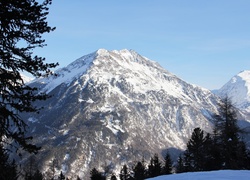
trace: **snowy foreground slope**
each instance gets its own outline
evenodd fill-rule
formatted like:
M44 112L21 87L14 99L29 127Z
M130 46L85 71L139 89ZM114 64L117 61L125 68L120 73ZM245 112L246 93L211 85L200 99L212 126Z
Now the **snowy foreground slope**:
M193 172L177 174L161 176L149 179L150 180L249 180L250 178L250 171L244 170L221 170L219 171L201 172Z
M244 111L250 113L250 71L246 71L248 70L244 71L243 71L231 78L231 80L225 84L222 88L218 90L216 94L217 94L222 97L227 96L230 98L235 106Z
M103 169L104 166L109 166L114 172L119 172L121 165L127 163L130 167L136 161L144 159L148 161L153 154L165 155L167 150L176 155L186 148L186 144L194 128L199 127L207 132L212 132L212 115L217 112L217 105L219 98L208 90L186 82L164 69L157 63L146 58L132 50L109 51L104 49L99 50L84 56L71 63L67 66L56 71L57 76L53 76L34 80L30 85L39 87L40 91L49 93L52 97L46 101L38 102L36 106L45 106L39 114L25 114L23 119L28 119L34 141L43 148L37 156L40 168L44 171L48 171L52 162L55 158L58 163L56 170L58 172L62 171L67 177L84 176L88 175L91 168Z

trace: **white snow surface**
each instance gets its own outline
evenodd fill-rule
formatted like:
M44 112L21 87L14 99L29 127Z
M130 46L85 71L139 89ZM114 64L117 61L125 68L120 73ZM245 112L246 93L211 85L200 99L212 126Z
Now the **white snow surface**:
M150 178L150 180L184 180L182 179L189 180L202 180L206 179L213 180L249 180L250 176L250 171L248 170L221 170L219 171L197 172L193 172L176 174L161 176L156 177L154 178Z
M21 78L22 78L24 83L28 83L32 81L34 78L26 75L22 73L21 74Z
M33 117L31 117L27 119L29 120L27 121L34 123L38 121L39 120Z
M222 97L226 97L225 96L229 97L234 105L238 108L245 111L250 112L250 70L245 70L236 75L218 91L218 95Z
M59 69L60 70L55 71L56 76L51 76L47 78L41 78L35 81L42 83L40 84L46 84L46 86L41 90L48 93L54 89L54 88L63 83L68 84L68 85L75 79L76 79L86 72L86 71L89 67L95 57L95 54L93 53L82 57L68 65L67 67Z

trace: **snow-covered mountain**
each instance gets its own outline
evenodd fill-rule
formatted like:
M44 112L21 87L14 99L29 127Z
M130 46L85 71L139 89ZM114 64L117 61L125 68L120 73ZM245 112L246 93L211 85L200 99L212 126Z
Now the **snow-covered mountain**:
M185 145L195 127L200 127L208 132L212 130L210 119L212 114L217 111L216 106L219 99L208 90L188 83L164 69L158 64L140 55L132 50L109 51L104 49L100 49L73 62L66 67L56 71L57 76L34 80L31 85L39 86L41 92L47 92L53 96L45 102L39 102L38 105L46 107L38 114L26 114L35 142L43 147L38 159L45 172L52 160L56 159L58 163L57 170L62 171L69 176L77 175L84 177L93 167L100 168L104 166L108 166L117 171L122 163L132 163L143 158L147 161L155 153L162 154L167 150L185 150Z
M222 88L217 91L217 94L222 97L228 96L232 101L233 104L238 108L249 113L250 113L250 71L243 71L231 78L231 80L225 84Z
M21 72L21 77L24 83L28 83L32 81L34 78L28 76L22 73Z

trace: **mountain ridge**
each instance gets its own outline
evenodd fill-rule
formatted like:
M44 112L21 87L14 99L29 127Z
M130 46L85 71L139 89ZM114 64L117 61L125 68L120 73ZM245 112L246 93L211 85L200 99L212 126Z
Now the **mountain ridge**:
M40 102L36 105L44 106L39 115L24 114L31 129L34 141L43 147L39 156L41 168L45 171L49 171L49 165L55 157L58 161L57 171L69 175L77 174L82 177L89 173L90 169L94 167L98 168L106 164L116 172L123 163L132 163L143 158L148 161L153 153L163 154L168 149L185 149L185 145L195 127L200 127L207 132L211 132L212 128L211 117L217 110L216 106L219 100L216 96L206 89L187 83L173 74L162 68L159 64L144 57L132 50L110 51L101 49L78 59L67 66L56 71L57 76L37 79L29 84L39 86L40 92L46 92L53 96L45 102Z
M149 60L149 59L140 55L136 52L133 50L128 50L126 49L109 51L105 49L99 49L99 50L84 56L74 61L65 67L59 69L55 71L56 77L51 76L48 80L53 80L62 78L60 79L62 80L58 80L58 84L54 82L55 85L52 86L52 88L47 88L43 90L48 92L52 91L51 90L60 84L63 83L71 82L72 78L75 78L76 76L80 76L86 72L90 66L94 64L93 60L99 56L111 55L116 56L116 55L123 56L124 63L128 63L129 61L133 64L133 59L137 60L137 64L139 62L137 58L135 57L140 57L146 59L143 61L139 63L143 64L145 64L149 63L155 67L162 72L163 71L165 71L165 76L167 73L167 76L172 77L178 78L180 80L184 82L185 81L179 78L175 75L169 72L160 66L157 62ZM210 91L206 89L197 85L191 84L194 87L200 88L208 91ZM49 83L43 80L48 78L41 78L39 81L42 83ZM69 76L65 75L64 73L72 74ZM72 73L73 69L74 71L76 68L76 72ZM139 70L135 68L134 70ZM98 63L100 62L95 62Z

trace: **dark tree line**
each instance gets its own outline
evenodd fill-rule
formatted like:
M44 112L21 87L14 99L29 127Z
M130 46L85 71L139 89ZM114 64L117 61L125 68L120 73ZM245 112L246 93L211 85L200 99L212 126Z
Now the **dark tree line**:
M163 162L160 160L158 154L154 154L154 155L150 160L147 166L144 160L136 162L132 167L128 167L125 163L122 167L118 176L117 178L115 174L111 174L110 178L111 180L115 180L119 178L121 180L143 180L147 178L152 178L161 175L173 174L173 163L171 159L170 155L167 151ZM108 179L104 172L99 171L95 168L93 168L90 173L90 179L95 180L103 180Z
M237 115L236 110L228 98L224 98L219 105L219 114L214 115L214 125L213 136L208 133L205 135L204 131L199 128L195 128L190 139L187 144L187 148L183 155L178 159L177 168L177 172L202 171L229 169L239 170L240 169L250 169L250 156L248 151L246 145L241 136L242 131L237 124Z

